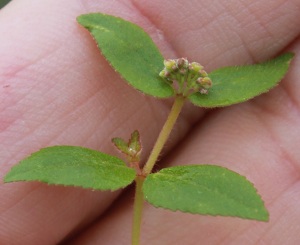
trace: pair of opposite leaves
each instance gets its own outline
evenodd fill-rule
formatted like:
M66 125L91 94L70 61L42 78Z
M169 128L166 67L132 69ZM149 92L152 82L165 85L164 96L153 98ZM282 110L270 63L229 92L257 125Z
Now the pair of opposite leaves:
M222 167L211 165L189 165L166 168L156 173L148 175L143 186L143 192L146 200L154 206L186 212L202 214L230 216L267 221L268 215L263 202L253 186L246 178L234 172ZM5 177L5 182L22 181L41 181L50 184L57 184L102 190L114 190L126 187L133 182L136 176L136 171L128 167L125 162L116 157L86 148L71 146L55 146L42 149L23 160L13 168ZM134 24L117 17L98 13L79 16L77 20L83 26L88 29L95 39L101 52L115 69L131 85L138 90L148 95L160 98L166 98L174 96L174 89L160 77L159 73L163 67L163 57L149 36L139 27ZM260 94L268 91L280 81L286 73L293 55L292 53L286 53L274 59L260 64L244 66L228 67L218 69L208 74L214 83L207 96L196 92L187 98L194 104L203 107L222 107L248 100Z

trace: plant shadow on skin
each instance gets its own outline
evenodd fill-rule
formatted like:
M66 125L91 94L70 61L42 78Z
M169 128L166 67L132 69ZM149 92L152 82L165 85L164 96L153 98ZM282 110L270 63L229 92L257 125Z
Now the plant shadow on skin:
M136 186L135 190L134 211L132 234L132 244L139 244L140 236L143 204L145 200L154 206L176 211L178 210L194 214L229 216L261 221L268 221L269 215L260 196L252 183L242 176L226 168L209 164L180 166L165 168L155 173L151 172L179 116L184 104L188 100L197 106L207 108L223 107L243 102L268 91L279 83L286 73L293 57L293 53L286 53L272 60L260 64L220 68L208 74L198 62L189 62L187 58L171 59L165 60L149 36L141 28L134 24L117 17L99 13L81 15L76 20L92 34L102 53L115 70L134 88L147 95L162 99L173 97L174 103L167 119L161 131L145 165L141 168L140 156L142 149L139 131L134 131L128 141L114 137L112 141L118 150L125 155L126 161L98 151L76 146L56 146L44 148L19 162L4 178L4 182L27 181L40 181L50 184L88 188L96 190L115 190L123 188L135 182Z

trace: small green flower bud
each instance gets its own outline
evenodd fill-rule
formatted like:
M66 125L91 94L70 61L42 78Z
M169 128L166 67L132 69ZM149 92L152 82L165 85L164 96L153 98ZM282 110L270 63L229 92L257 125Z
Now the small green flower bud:
M212 82L208 75L203 68L203 66L196 62L188 62L187 58L180 58L178 59L170 59L164 60L164 65L165 67L159 74L165 81L171 85L174 85L174 89L176 89L177 94L181 94L187 96L194 92L198 92L202 94L208 94L209 90L212 86Z
M192 62L189 66L189 70L190 70L196 73L203 69L203 65L202 67L199 63L195 62Z
M185 58L181 58L177 60L177 66L180 68L188 68L189 64L188 60Z
M163 69L159 74L160 77L165 78L165 71Z
M185 75L187 72L187 70L183 68L179 70L179 71L181 75Z
M172 59L167 59L169 60L164 60L164 65L167 70L170 71L174 70L174 68L176 69L177 67L176 60Z
M208 94L208 90L203 88L201 88L199 92L202 94Z
M163 69L159 74L159 76L163 78L167 78L170 74L170 72L165 69Z
M172 66L172 71L177 71L178 69L177 65L173 65L175 66Z
M208 77L204 77L204 79L203 77L199 83L204 89L208 89L212 87L212 82L210 78Z
M200 70L199 73L202 77L207 77L208 75L204 70Z
M202 79L204 78L200 77L196 80L199 85L201 85Z

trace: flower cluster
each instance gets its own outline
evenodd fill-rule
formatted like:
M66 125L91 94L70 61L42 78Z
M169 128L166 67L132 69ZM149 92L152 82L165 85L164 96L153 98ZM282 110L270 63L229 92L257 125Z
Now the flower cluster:
M192 92L199 92L202 94L207 94L209 89L212 85L212 82L208 75L200 64L196 62L189 63L189 61L185 58L181 58L177 59L172 59L164 60L164 69L158 74L168 82L172 84L174 83L178 83L178 87L177 92L186 95Z

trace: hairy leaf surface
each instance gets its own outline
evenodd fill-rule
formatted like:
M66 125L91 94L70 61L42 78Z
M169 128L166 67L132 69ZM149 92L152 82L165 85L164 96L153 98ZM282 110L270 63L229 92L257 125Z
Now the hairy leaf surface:
M105 57L118 73L131 85L138 90L146 94L161 98L165 98L173 96L174 92L173 88L161 78L159 77L159 73L163 68L163 61L164 59L157 47L147 33L140 27L130 22L117 17L100 13L92 13L79 16L77 20L82 26L89 30L97 43L100 50Z
M244 177L234 172L222 167L211 165L190 165L188 166L181 166L166 168L156 173L149 175L144 182L143 191L146 200L154 206L169 209L174 211L179 210L185 212L208 215L234 216L242 218L264 221L268 221L268 213L261 198L252 184Z
M263 63L251 65L226 67L215 70L208 75L212 79L213 85L208 94L204 95L199 93L193 93L188 99L194 104L201 107L222 107L246 101L252 98L268 91L279 83L288 70L289 66L294 54L290 53L286 53L272 60Z
M15 166L11 170L4 178L4 182L27 181L38 181L50 184L70 186L75 186L100 190L114 190L125 187L131 183L135 178L135 171L132 169L127 167L123 161L116 157L93 150L76 146L54 146L52 147L44 148L21 161Z

